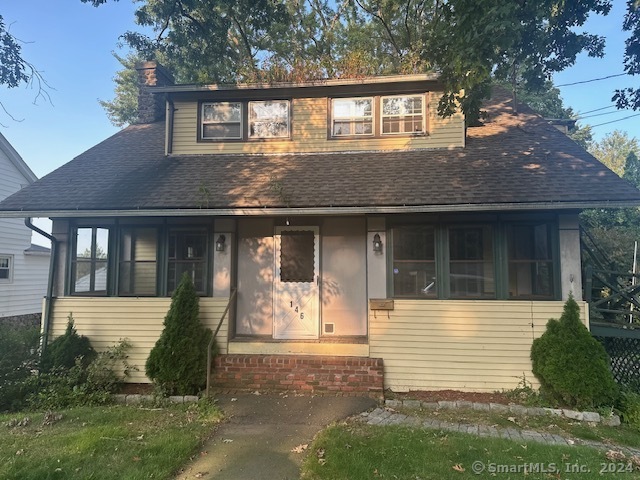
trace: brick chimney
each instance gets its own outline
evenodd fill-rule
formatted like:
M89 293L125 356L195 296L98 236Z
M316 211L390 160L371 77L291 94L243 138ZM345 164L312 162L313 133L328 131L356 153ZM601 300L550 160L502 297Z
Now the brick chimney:
M165 117L165 108L166 94L154 93L152 88L149 87L173 85L174 80L170 72L161 65L154 61L147 61L136 64L136 69L138 73L138 84L139 88L138 99L138 124L151 123L161 120Z

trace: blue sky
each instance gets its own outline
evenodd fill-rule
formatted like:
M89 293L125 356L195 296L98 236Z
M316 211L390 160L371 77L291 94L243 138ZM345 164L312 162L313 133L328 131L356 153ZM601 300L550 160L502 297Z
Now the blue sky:
M14 35L25 42L23 49L24 57L40 69L50 86L51 104L41 99L33 105L36 92L33 88L0 89L0 100L11 114L22 121L16 123L0 111L0 130L39 177L48 173L117 131L110 123L97 99L110 100L113 96L113 77L120 66L111 52L127 53L118 49L119 36L127 30L136 29L133 13L137 5L127 0L111 1L97 9L78 0L5 0L0 11ZM615 0L614 11L606 18L596 18L587 25L587 29L607 36L607 56L603 59L592 59L581 55L576 65L555 77L555 84L571 83L621 73L625 37L620 30L625 7L625 0ZM609 80L561 88L565 103L578 113L609 106L612 93L616 87L638 85L638 80L622 77ZM634 118L594 128L597 139L615 129L627 131L631 136L640 137L640 116ZM610 109L593 113L611 113L584 120L594 125L631 115L635 112L622 112Z

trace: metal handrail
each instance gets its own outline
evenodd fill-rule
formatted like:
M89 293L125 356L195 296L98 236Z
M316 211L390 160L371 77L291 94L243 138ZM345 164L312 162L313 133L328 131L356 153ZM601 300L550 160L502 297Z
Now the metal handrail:
M207 358L206 397L210 397L211 370L212 358L212 348L216 337L228 312L233 301L237 293L237 288L232 288L230 294L229 300L217 326L217 327L210 340L207 349Z

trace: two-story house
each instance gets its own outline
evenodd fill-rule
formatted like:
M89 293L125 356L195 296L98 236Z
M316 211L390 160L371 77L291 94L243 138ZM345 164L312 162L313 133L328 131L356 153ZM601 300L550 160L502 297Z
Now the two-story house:
M443 119L436 112L443 88L435 75L396 76L264 85L174 85L168 72L151 62L141 65L140 125L131 125L0 204L0 215L52 217L57 269L53 277L55 295L46 314L46 330L54 336L63 332L68 314L73 311L77 329L99 348L128 337L133 345L130 359L141 367L131 381L146 382L144 363L161 330L171 295L184 272L190 275L200 296L201 320L215 331L220 348L214 384L231 387L380 392L383 386L394 390L443 389L486 391L515 387L523 376L532 379L529 348L551 317L558 317L570 293L580 301L583 319L588 322L588 307L581 299L581 270L578 213L584 208L640 205L640 192L526 107L514 115L510 97L499 92L485 106L488 116L482 126L467 129L462 114Z
M18 324L35 326L39 325L43 299L46 290L50 256L49 249L32 243L32 231L24 225L23 219L17 218L0 218L0 323ZM4 199L37 180L36 176L13 147L1 133L0 136L0 199Z

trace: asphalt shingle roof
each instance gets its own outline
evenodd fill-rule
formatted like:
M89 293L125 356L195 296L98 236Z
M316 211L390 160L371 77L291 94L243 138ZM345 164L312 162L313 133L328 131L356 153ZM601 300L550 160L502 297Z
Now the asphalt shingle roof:
M421 206L430 210L455 206L460 209L481 205L491 208L509 204L546 204L591 206L624 203L640 205L640 191L613 173L562 133L526 108L518 115L512 115L509 96L499 92L485 107L489 116L484 125L468 129L466 148L404 151L356 152L288 155L164 155L164 122L130 126L92 148L58 169L0 203L0 211L47 212L85 210L224 209L258 208L371 207Z

